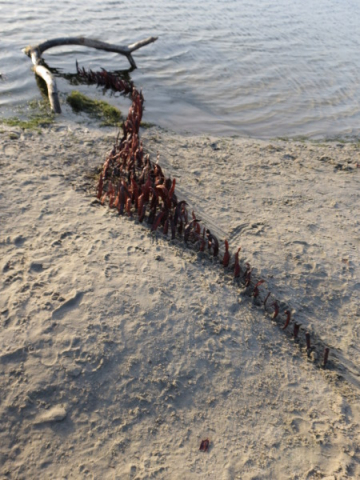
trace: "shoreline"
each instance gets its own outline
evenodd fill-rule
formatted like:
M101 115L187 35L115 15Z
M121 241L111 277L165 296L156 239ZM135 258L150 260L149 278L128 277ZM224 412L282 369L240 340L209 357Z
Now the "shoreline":
M69 476L104 478L202 478L277 478L355 478L360 475L358 463L359 392L350 377L356 378L360 355L356 340L360 326L360 305L357 298L359 271L357 255L360 216L356 209L360 179L360 147L357 143L314 145L308 142L177 135L155 127L141 132L145 150L164 167L196 209L228 239L232 250L242 245L242 261L248 261L276 298L291 306L294 316L324 339L340 355L345 371L322 373L286 340L279 328L243 297L235 285L190 250L182 249L132 222L94 203L87 190L96 187L90 175L102 162L111 145L109 130L58 123L40 135L2 126L0 135L3 215L1 305L2 431L1 474L20 478ZM198 452L201 439L210 437L210 453Z

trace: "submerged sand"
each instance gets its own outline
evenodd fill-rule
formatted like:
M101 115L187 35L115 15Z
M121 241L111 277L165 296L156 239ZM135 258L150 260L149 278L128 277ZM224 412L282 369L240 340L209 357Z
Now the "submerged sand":
M330 368L322 369L262 309L255 304L221 267L177 241L172 242L132 220L116 214L94 200L94 172L111 147L114 132L63 123L38 134L2 127L0 137L1 166L0 301L0 470L1 478L188 479L339 479L360 477L359 337L360 333L359 224L360 149L358 144L261 141L247 139L179 136L153 127L143 133L144 146L177 180L179 189L202 216L230 241L232 252L241 245L241 260L250 262L257 278L266 279L261 291L269 291L310 332L330 347ZM199 452L200 440L210 439L210 452Z

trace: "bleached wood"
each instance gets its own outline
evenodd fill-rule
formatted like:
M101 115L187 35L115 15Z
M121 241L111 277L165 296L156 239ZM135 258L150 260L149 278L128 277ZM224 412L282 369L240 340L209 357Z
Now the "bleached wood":
M46 83L48 91L48 95L51 108L54 113L61 114L61 109L56 81L50 71L43 65L41 65L42 60L40 52L36 48L34 49L31 47L27 47L24 51L31 59L34 66L33 67L34 72L43 79Z
M119 46L89 38L83 37L63 37L65 38L60 38L48 40L35 46L28 46L24 51L29 57L35 50L40 58L42 53L51 48L67 45L78 45L96 49L118 53L127 57L132 67L137 68L134 60L131 54L132 52L157 40L157 37L151 37L137 42L128 46Z
M128 46L118 46L110 44L93 39L82 37L67 37L48 40L37 45L24 48L23 52L30 57L34 65L34 70L36 74L43 78L47 85L50 104L52 109L56 113L62 113L58 96L58 92L55 79L51 73L45 66L41 65L42 61L41 54L47 50L58 46L71 45L78 45L96 49L118 53L126 56L130 64L133 68L137 68L136 64L132 56L132 52L157 40L157 37L151 37L137 42Z
M50 103L51 109L56 113L61 113L61 108L59 100L58 91L55 79L51 73L47 68L42 65L34 65L33 69L37 75L38 75L46 82L48 90L48 95Z

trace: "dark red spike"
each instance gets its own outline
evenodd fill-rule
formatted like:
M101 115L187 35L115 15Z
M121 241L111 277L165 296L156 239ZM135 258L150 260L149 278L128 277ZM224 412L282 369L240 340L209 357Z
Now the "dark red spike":
M257 288L265 282L265 280L261 280L257 282L254 288L253 293L254 298L258 297L260 292L259 293L259 288Z
M185 226L184 231L184 239L185 243L187 243L189 239L191 232L193 228L193 222L191 222Z
M142 214L143 208L145 205L144 199L144 195L142 194L141 194L138 199L138 216L139 218Z
M269 298L271 294L271 292L268 292L268 293L264 301L264 307L266 310L266 305Z
M272 306L274 307L274 311L273 318L274 319L278 316L279 312L279 307L277 302L275 302L277 301L273 302Z
M223 259L223 263L222 261L224 267L228 267L230 261L229 246L228 242L225 238L225 251Z
M294 323L294 328L293 333L294 339L297 339L300 327L300 324L296 323Z
M203 252L205 249L205 228L203 228L203 234L202 238L200 242L200 245L199 250Z
M165 222L163 231L164 235L167 235L168 233L169 224L169 220L168 218Z
M164 213L162 210L157 216L153 224L151 229L152 231L156 231L159 226L164 215Z
M126 212L127 212L129 217L131 217L132 216L131 211L131 198L128 198L126 201Z
M238 250L235 255L235 262L234 273L234 277L237 278L240 276L241 270L239 262L239 253L241 249L241 247L239 247Z
M288 310L286 310L285 313L287 315L285 323L283 327L282 326L282 330L285 330L288 326L290 322L291 318L291 312Z
M97 189L97 197L99 200L102 196L103 188L103 177L104 176L100 175L99 181Z
M136 182L132 176L131 178L131 182L132 200L133 204L134 203L136 209L138 206L138 186Z
M247 262L247 269L245 273L245 286L248 287L250 285L251 281L251 277L252 271L249 264Z
M168 199L169 193L165 186L163 185L157 185L156 188L157 193L159 194L163 201L165 205L168 205Z
M325 347L324 352L323 362L323 366L325 367L328 361L329 353L329 348L327 347Z
M150 176L149 176L143 188L144 201L145 203L149 201L150 190L151 186L151 181Z

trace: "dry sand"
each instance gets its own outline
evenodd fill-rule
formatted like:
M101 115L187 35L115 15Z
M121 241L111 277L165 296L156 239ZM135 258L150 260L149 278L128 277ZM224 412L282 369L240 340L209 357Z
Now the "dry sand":
M355 144L329 144L179 136L154 128L143 132L145 148L154 155L160 151L160 162L178 181L179 188L202 216L229 239L232 251L242 245L241 259L254 265L254 275L267 281L262 291L270 290L283 309L289 305L296 319L331 348L329 369L320 369L267 314L250 300L223 269L177 241L171 242L134 221L120 216L94 201L92 174L112 145L110 132L69 124L57 125L39 135L2 127L0 138L1 191L0 280L0 476L5 479L319 479L360 478L359 337L360 333L359 222L360 148ZM209 453L199 452L200 441L210 439Z

